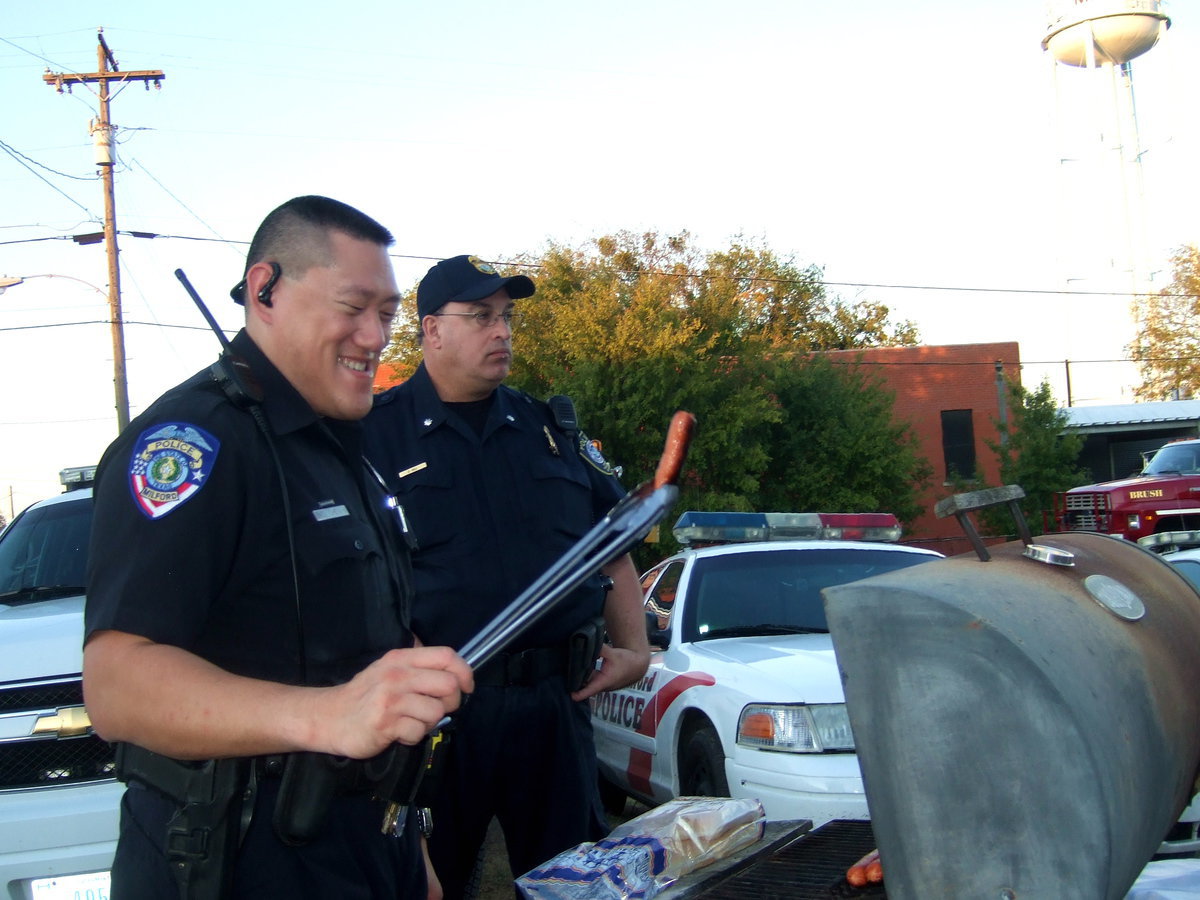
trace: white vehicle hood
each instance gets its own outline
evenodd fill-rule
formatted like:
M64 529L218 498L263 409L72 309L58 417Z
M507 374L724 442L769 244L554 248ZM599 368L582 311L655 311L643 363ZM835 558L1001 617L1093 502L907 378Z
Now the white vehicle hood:
M82 667L83 611L84 598L80 595L13 606L0 605L0 645L5 649L0 655L0 683L15 682L65 675L78 676Z
M827 633L777 636L722 638L694 643L689 646L691 668L707 672L728 688L741 690L755 699L768 702L844 703L842 686L831 638Z

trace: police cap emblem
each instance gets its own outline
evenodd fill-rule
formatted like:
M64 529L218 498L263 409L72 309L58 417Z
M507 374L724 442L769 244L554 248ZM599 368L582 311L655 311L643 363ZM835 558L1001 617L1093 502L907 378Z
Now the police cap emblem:
M495 268L491 264L481 260L474 255L470 255L467 260L479 271L488 275L494 275L498 274Z

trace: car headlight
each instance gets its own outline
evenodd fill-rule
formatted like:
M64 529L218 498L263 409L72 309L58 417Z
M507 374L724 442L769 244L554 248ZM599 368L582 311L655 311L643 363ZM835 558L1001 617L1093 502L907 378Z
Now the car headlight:
M844 704L790 705L751 704L744 708L739 719L737 741L742 746L780 751L817 753L828 751L852 751L855 745L846 708Z

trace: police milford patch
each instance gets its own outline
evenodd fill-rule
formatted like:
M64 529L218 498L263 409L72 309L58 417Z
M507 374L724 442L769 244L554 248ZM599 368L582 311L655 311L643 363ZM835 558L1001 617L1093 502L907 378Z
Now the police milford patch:
M579 452L581 457L602 473L611 476L616 474L610 463L604 458L597 445L587 437L581 430L579 436Z
M141 434L134 446L129 469L130 487L136 504L147 517L154 519L162 517L195 495L203 486L219 451L220 442L206 431L186 423L168 423L154 426Z

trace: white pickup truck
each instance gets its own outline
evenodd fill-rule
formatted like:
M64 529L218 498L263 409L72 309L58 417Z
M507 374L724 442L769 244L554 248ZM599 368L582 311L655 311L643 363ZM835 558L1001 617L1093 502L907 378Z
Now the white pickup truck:
M0 536L0 896L23 900L108 900L110 868L116 845L120 799L125 787L114 780L112 747L93 733L83 703L81 686L84 580L92 513L91 468L63 471L66 492L21 511Z

